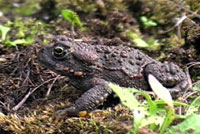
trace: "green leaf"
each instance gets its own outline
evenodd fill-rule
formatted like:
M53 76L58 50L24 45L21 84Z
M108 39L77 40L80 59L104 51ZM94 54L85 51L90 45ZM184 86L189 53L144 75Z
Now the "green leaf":
M159 132L160 130L160 134L163 134L164 132L170 125L174 119L175 117L175 112L174 108L169 106L168 109L167 114L161 126L160 127Z
M127 34L132 40L134 44L135 43L136 46L140 48L148 48L151 46L146 42L138 35L130 31L128 31Z
M188 107L189 105L188 104L176 101L173 101L173 105L176 106L181 106ZM155 101L156 105L166 105L166 102L162 100L155 100L154 103Z
M127 107L132 111L139 106L139 102L137 100L129 90L126 90L122 88L117 85L110 83L109 82L109 87L118 95L123 105L127 106Z
M10 30L10 28L8 27L6 27L2 25L0 25L1 36L1 40L3 40L3 42L6 38L7 34Z
M157 109L157 107L155 101L152 100L149 94L143 91L137 90L133 90L132 88L128 88L125 90L129 90L133 95L133 93L137 93L143 96L143 98L144 96L147 101L149 105L149 114L152 115L156 113Z
M157 23L147 19L147 17L143 16L140 18L140 20L143 24L144 26L149 27L153 27L157 26Z
M187 111L186 115L189 115L195 113L199 113L200 105L200 96L198 96L192 103L189 107L189 109Z
M147 109L144 108L146 107L139 106L137 107L133 110L133 117L134 115L133 120L133 127L131 131L132 133L137 134L138 129L143 127L144 124L141 124L144 122L145 118L148 114Z
M131 133L136 134L138 130L141 125L142 121L145 117L148 114L146 109L140 105L140 104L137 100L129 90L126 90L126 88L122 88L117 85L115 85L111 83L109 83L109 87L118 95L123 105L127 106L133 113L134 117L134 123L133 121L134 127L131 131Z
M139 38L135 39L133 41L136 45L137 47L141 48L145 48L149 47L149 44L147 43L143 40Z
M151 125L151 127L150 127L152 130L156 127L154 126L158 126L158 125L162 124L163 120L163 114L159 113L159 115L157 114L146 117L144 120L142 120L140 128L145 127L149 125Z
M26 38L24 42L24 43L21 44L27 45L32 44L34 41L34 37L30 36Z
M69 22L73 25L74 24L80 27L83 27L83 25L78 16L74 11L70 10L69 10L65 9L67 10L62 10L61 13L65 20Z
M146 23L148 21L147 17L143 16L140 18L141 22Z
M28 42L24 39L16 39L18 40L10 41L6 41L5 45L10 46L15 46L23 44L27 44Z
M191 116L187 116L189 117L181 123L177 124L179 125L173 126L167 130L164 134L200 134L200 126L199 128L200 120L200 115L196 114L192 114Z

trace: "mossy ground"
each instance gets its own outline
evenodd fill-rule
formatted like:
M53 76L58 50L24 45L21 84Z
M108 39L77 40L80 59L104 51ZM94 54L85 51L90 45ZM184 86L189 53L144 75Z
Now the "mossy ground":
M67 86L69 79L56 74L46 69L39 65L36 57L38 50L52 39L54 35L63 35L71 36L71 25L59 16L61 9L71 9L77 13L87 30L82 31L77 27L75 27L75 38L84 40L85 42L102 43L106 45L115 45L122 44L137 48L137 45L132 42L131 38L127 35L127 31L134 32L141 36L145 41L158 40L160 46L156 49L142 48L144 52L161 61L175 62L183 68L189 63L199 61L200 48L198 42L200 38L200 29L199 22L200 18L198 14L200 6L198 0L187 0L180 4L178 0L173 1L169 0L159 0L155 1L145 0L99 0L95 2L91 0L48 0L18 1L12 0L8 1L0 0L0 12L4 14L0 18L0 24L4 24L11 27L11 31L8 33L10 40L29 38L34 40L31 45L21 45L14 47L9 47L5 45L5 41L0 43L0 112L0 134L7 134L13 133L22 134L39 134L56 133L75 134L80 133L84 134L89 133L105 133L121 134L126 133L132 128L132 115L128 109L120 105L105 108L101 111L93 114L82 117L67 117L57 120L54 112L70 105L82 92ZM193 82L199 81L200 71L199 66L190 67L190 74ZM144 16L158 24L156 27L146 27L140 20L140 16ZM29 92L35 90L21 106L17 105ZM188 17L175 28L182 16ZM142 128L139 133L150 133L150 131ZM51 89L49 96L46 95L47 91ZM198 96L197 92L193 97ZM8 24L9 20L12 24Z

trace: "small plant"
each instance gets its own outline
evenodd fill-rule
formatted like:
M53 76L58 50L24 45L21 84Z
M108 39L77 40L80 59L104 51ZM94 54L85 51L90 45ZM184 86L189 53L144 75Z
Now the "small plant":
M70 23L71 23L72 27L70 28L72 28L72 32L74 32L74 27L75 25L78 26L83 30L84 29L83 24L80 20L79 16L73 11L71 10L65 9L67 10L62 10L61 15L62 13L63 18Z
M82 22L81 22L79 17L74 11L66 9L67 10L62 10L61 13L65 20L69 22L70 24L71 22L71 27L72 35L73 43L74 41L74 37L75 33L74 28L75 25L79 26L81 29L81 30L85 30L84 29Z
M78 16L74 11L68 10L62 10L62 12L61 13L65 20L66 20L72 24L72 25L76 25L82 27L83 27L83 25Z
M157 23L150 20L148 20L148 18L144 16L143 15L140 19L140 20L143 24L145 27L153 27L157 26Z
M129 133L133 134L137 134L139 130L143 128L147 128L151 130L160 134L178 134L182 133L187 134L199 134L200 132L199 124L200 122L199 118L200 118L199 110L200 106L200 97L196 98L190 106L184 103L178 102L174 102L168 90L159 83L155 78L155 77L150 75L148 78L150 82L149 82L151 87L155 93L160 99L161 100L152 100L149 94L148 95L145 91L141 91L133 88L123 88L116 85L110 83L109 85L114 92L118 95L120 99L122 104L127 107L132 111L133 115L133 125L132 129ZM183 115L177 115L175 112L175 107L187 107L188 111ZM142 102L139 102L134 96L135 95L133 94L142 96L146 99ZM176 125L172 126L172 124L175 119L180 119L184 121Z

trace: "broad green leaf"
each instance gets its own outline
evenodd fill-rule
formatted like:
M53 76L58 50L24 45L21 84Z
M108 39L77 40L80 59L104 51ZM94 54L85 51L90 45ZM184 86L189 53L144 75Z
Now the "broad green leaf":
M141 123L141 124L140 128L150 125L154 125L158 126L158 125L162 124L163 120L163 116L161 113L160 116L155 114L156 115L152 115L145 118Z
M132 130L131 131L132 134L136 134L141 125L142 121L148 113L147 114L147 109L146 109L140 105L140 104L130 91L125 89L126 88L122 88L117 85L115 85L111 83L110 82L109 86L119 97L123 105L127 106L133 113L134 118L133 125L134 126Z
M3 42L6 38L7 34L10 30L10 28L8 27L6 27L2 25L0 25L1 36L1 40L3 40Z
M149 74L148 79L151 89L154 91L157 96L163 100L171 107L173 107L173 101L170 93L169 90L164 87L153 75Z
M188 118L181 123L178 124L178 125L170 127L164 134L200 134L200 115L196 114L191 114L193 115L188 116Z
M117 85L110 83L109 82L109 87L118 95L123 105L127 106L131 111L132 111L139 106L139 102L137 100L129 90L126 90Z
M145 118L148 114L147 109L143 108L145 107L140 106L136 107L133 111L133 125L132 132L135 134L137 134L138 129L143 127L143 124L142 124L145 119Z

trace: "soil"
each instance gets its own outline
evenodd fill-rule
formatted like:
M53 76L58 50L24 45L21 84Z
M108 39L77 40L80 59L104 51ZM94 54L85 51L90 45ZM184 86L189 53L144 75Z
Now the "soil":
M49 0L46 7L43 1L41 8L36 11L30 18L40 19L51 25L48 29L49 32L43 35L36 35L34 43L32 45L26 46L21 45L14 47L5 46L4 42L0 42L0 112L9 116L9 119L17 122L17 119L10 115L17 115L21 120L19 124L25 128L13 129L4 125L0 126L0 131L4 133L17 133L25 131L32 133L46 133L51 130L55 133L83 133L88 131L88 133L96 132L101 133L111 133L110 129L115 133L125 133L131 129L132 121L130 111L120 105L107 108L104 107L109 114L102 112L102 116L94 115L89 118L83 118L83 124L89 126L83 129L80 124L80 120L76 118L71 118L63 119L64 124L58 123L55 121L53 117L56 110L69 106L82 92L75 89L67 85L69 79L58 75L45 68L38 63L37 56L37 52L43 45L45 39L50 40L52 39L54 35L63 34L70 36L72 36L71 25L67 22L59 17L58 18L58 13L61 3ZM96 3L95 9L90 9L88 13L82 9L78 5L74 4L71 8L77 7L76 12L83 21L88 30L82 31L77 27L75 27L75 38L94 43L105 45L117 45L121 44L136 48L137 47L126 34L126 29L131 30L136 28L145 38L152 37L162 39L170 38L172 34L176 35L176 29L170 33L160 34L151 28L145 28L139 20L140 15L150 15L154 13L152 8L148 7L148 3L142 2L135 3L136 7L128 6L132 2L128 0L127 2L116 2L114 6L108 4L113 4L106 1L103 3ZM199 22L194 19L195 25L189 21L182 26L182 32L184 36L185 43L183 45L171 46L170 47L162 46L160 50L151 50L143 49L141 50L156 58L165 53L164 57L160 58L160 61L170 62L174 62L181 66L184 70L187 64L192 63L196 63L200 61L200 48L199 44L200 38L200 27ZM4 6L4 18L0 16L0 24L7 22L4 20L12 20L20 16L22 21L27 19L27 17L21 15L15 16L12 12L8 13L5 9L13 6L10 1L10 5ZM190 76L194 83L199 80L200 72L200 65L195 65L189 69ZM29 92L30 95L21 106L20 103ZM168 25L161 27L157 27L156 30L162 30L168 27ZM40 128L36 125L32 125L35 123L41 124ZM20 5L26 4L26 2L21 1ZM48 90L52 90L48 96L47 94ZM91 124L94 119L97 124ZM95 131L95 125L100 127ZM44 12L50 10L51 14ZM140 11L145 7L145 11L141 12ZM109 126L109 128L105 128L105 124ZM32 128L39 130L32 131ZM39 13L46 14L40 16ZM26 117L30 119L27 122ZM113 123L109 123L112 119ZM32 117L37 117L33 119Z

